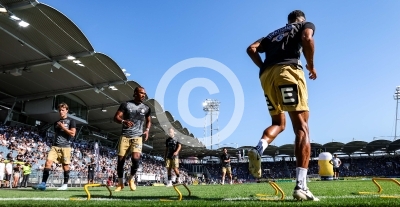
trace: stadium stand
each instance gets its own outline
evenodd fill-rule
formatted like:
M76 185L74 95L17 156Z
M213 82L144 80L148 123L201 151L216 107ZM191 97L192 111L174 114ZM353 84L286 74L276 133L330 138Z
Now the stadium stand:
M0 4L8 11L0 13L0 119L0 155L5 161L14 160L19 156L23 163L28 162L32 164L32 171L27 185L35 184L40 178L46 152L49 148L53 133L52 124L57 118L55 107L59 102L66 102L70 107L70 117L76 120L78 133L73 143L73 161L70 185L78 185L86 184L87 169L85 165L94 154L93 147L96 143L100 146L100 153L98 157L99 166L96 180L112 185L115 180L115 145L122 127L111 120L120 103L131 99L135 87L140 86L137 82L128 79L129 76L115 61L105 54L96 51L82 32L73 22L55 8L33 0L0 0ZM218 157L223 149L210 150L198 139L155 100L147 97L146 103L152 108L152 125L148 142L145 143L141 169L137 180L145 184L163 182L166 174L161 157L164 153L165 127L173 126L182 134L179 141L184 145L180 154L182 166L183 181L190 183L206 182L211 183L218 183L220 169ZM344 164L341 169L342 175L351 176L399 176L399 160L400 140L391 141L382 139L370 142L362 141L352 141L348 143L332 142L324 144L312 143L312 161L310 165L310 174L317 174L318 168L316 157L322 152L338 153ZM289 178L294 176L295 163L292 143L280 146L270 145L264 153L263 161L264 177ZM236 148L228 147L228 152L233 158L233 172L238 182L246 182L254 180L247 172L247 151L252 146L243 146ZM51 183L56 185L61 183L62 177L60 166L54 164ZM130 168L128 160L126 168Z

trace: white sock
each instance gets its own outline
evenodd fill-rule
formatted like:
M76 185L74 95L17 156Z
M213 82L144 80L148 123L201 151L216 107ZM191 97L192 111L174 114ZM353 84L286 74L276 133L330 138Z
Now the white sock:
M262 155L264 151L268 146L268 142L264 139L260 139L260 140L257 146L256 147L256 148L260 155Z
M307 180L306 178L308 169L299 167L297 167L296 170L296 186L297 186L302 189L306 189L307 187Z

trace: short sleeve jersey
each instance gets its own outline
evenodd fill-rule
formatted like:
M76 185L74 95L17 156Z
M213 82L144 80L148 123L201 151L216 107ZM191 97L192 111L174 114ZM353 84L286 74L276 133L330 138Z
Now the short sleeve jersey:
M173 157L173 153L178 149L178 145L182 144L176 139L171 137L168 137L166 141L167 157L168 159L172 159Z
M339 166L340 159L338 158L332 158L332 162L334 167L336 168L340 167Z
M222 166L225 167L230 167L230 162L224 162L224 160L229 160L230 159L230 155L228 154L222 154L220 158L221 160Z
M94 172L95 168L96 165L94 164L89 164L88 167L88 172Z
M261 53L265 53L265 59L262 67L259 74L261 76L265 69L271 66L276 65L294 65L298 67L298 68L302 68L300 57L302 49L302 32L307 28L313 29L313 35L315 31L315 25L310 22L299 22L295 23L289 24L270 33L265 37L261 38L257 41L261 45L257 48L257 52Z
M76 128L76 124L75 120L72 119L67 117L68 118L62 119L54 123L54 128L55 134L53 142L54 146L61 147L70 147L70 141L73 137L71 136L62 129L63 128L58 127L57 123L60 122L68 129Z
M141 103L137 104L132 101L127 101L129 102L122 103L119 108L118 111L122 111L123 113L123 118L124 120L128 120L133 122L133 126L129 128L128 126L122 125L122 135L128 137L134 137L141 136L143 133L143 127L146 120L146 117L150 116L151 111L150 107L143 103Z

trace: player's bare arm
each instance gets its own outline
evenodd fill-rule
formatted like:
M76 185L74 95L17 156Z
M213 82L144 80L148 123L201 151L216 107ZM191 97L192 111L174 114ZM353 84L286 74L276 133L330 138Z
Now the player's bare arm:
M181 149L181 144L178 144L177 150L173 153L174 156L178 155L178 154Z
M151 118L150 116L146 116L146 128L144 132L143 133L145 136L145 140L143 141L147 141L149 133L149 132L151 125Z
M164 155L164 162L166 160L167 156L168 148L166 147Z
M57 126L59 127L65 132L72 137L75 137L76 132L76 128L73 128L69 129L65 127L63 123L59 122L57 122Z
M315 69L314 66L314 47L313 30L309 28L305 28L302 34L302 43L303 51L305 58L307 62L306 68L309 70L309 78L313 80L314 80L317 78L317 74Z
M131 127L135 124L132 121L128 120L123 120L123 112L121 111L117 111L114 117L114 122L119 123L117 124L122 124L128 127Z
M258 67L259 68L263 67L262 66L262 60L258 52L257 53L257 48L260 47L260 43L259 42L255 42L249 46L246 51L247 51L247 53L252 60Z

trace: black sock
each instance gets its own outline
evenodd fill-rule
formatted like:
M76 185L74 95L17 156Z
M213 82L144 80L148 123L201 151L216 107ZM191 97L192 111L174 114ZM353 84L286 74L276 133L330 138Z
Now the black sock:
M123 178L124 170L124 168L125 158L124 158L120 160L118 160L117 165L117 174L118 178Z
M69 175L70 171L68 170L69 171L64 171L64 184L68 184L69 179Z
M139 159L132 159L131 174L131 176L134 176L136 173L139 167Z
M48 179L50 172L51 169L49 168L45 168L43 172L43 175L42 182L46 183Z
M171 180L171 175L168 175L168 180Z

